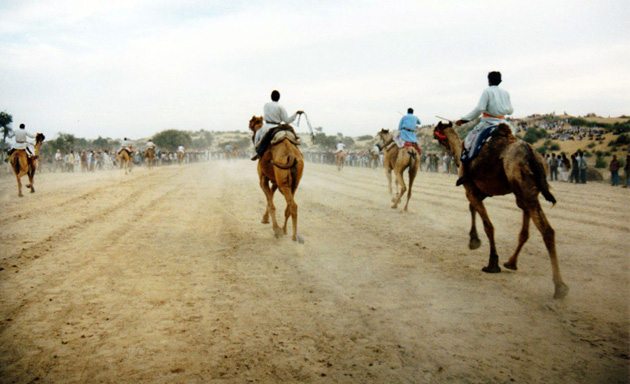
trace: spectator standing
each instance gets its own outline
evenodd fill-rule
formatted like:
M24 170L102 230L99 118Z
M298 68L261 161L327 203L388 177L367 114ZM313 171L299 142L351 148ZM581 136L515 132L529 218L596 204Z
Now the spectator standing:
M616 155L613 155L613 157L609 165L609 170L611 173L611 185L614 186L618 186L619 184L619 173L620 163Z
M586 157L580 150L579 152L578 151L580 158L579 167L579 174L580 182L586 185L587 167Z
M568 182L569 178L569 170L571 166L571 162L570 161L566 156L566 154L562 153L560 161L561 165L562 163L561 175L562 179L564 182Z
M579 183L579 165L580 159L578 155L578 153L574 153L571 157L572 164L571 165L572 169L570 179L571 182L575 183Z
M553 181L553 180L557 181L558 179L558 157L557 159L555 153L552 153L550 159L550 180Z

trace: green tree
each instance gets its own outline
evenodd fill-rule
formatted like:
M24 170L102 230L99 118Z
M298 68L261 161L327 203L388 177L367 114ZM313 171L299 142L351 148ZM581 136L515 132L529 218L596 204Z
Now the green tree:
M191 136L188 132L172 129L160 132L153 136L153 142L159 147L164 148L170 151L175 151L180 145L186 147L190 147L192 140Z
M6 112L2 111L1 113L0 111L0 126L2 129L3 138L2 139L2 147L1 145L2 152L4 152L5 146L6 138L12 130L10 126L13 120L12 119L12 115L11 115Z

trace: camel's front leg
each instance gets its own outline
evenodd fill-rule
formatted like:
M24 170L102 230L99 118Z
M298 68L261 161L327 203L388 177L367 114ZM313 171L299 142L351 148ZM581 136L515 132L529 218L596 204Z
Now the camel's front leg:
M391 176L392 169L388 167L385 167L386 177L387 177L389 190L390 195L393 194L392 189L392 174Z
M519 241L517 247L512 255L506 263L504 263L504 267L513 270L517 270L517 266L518 256L523 246L529 237L529 227L530 217L527 211L523 209L522 227L519 236Z
M489 273L498 273L502 271L498 264L498 260L499 258L496 251L494 236L494 229L481 198L477 196L467 188L466 192L470 203L479 214L483 222L485 231L490 244L490 253L488 266L482 268L482 271Z
M469 242L469 249L474 250L472 249L476 249L480 247L481 243L480 239L479 239L476 227L476 211L472 204L469 204L469 208L471 215L471 228L469 234L470 239Z

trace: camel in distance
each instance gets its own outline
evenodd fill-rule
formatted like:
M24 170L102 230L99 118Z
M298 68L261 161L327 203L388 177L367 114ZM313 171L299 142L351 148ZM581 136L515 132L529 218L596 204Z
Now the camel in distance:
M46 137L41 133L36 133L36 141L34 147L34 153L32 156L28 156L26 150L22 149L15 150L10 156L9 161L16 176L18 188L18 196L23 198L21 180L22 176L27 175L30 183L25 186L30 189L32 194L35 192L34 185L34 177L37 167L38 158L41 146Z
M268 224L271 216L275 236L279 237L283 234L287 235L287 224L290 217L293 226L292 241L304 242L297 234L298 212L298 206L294 198L303 173L304 163L302 154L298 148L299 142L291 126L282 124L275 128L276 133L265 153L259 158L257 167L260 186L267 200L267 205L262 220L262 224ZM273 200L275 190L280 190L286 201L285 218L283 228L279 227L276 218L276 210ZM254 115L249 121L249 128L253 133L252 140L256 133L263 125L263 117Z

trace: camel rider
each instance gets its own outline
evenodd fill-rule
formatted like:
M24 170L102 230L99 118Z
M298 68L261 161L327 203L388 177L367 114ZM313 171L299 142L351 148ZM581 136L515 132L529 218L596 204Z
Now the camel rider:
M185 152L185 148L184 147L180 145L177 150L177 152L185 153L183 152Z
M399 148L412 146L417 150L418 154L422 154L418 144L418 139L414 131L420 126L421 122L418 117L415 116L413 108L408 108L407 115L403 116L400 121L397 134L392 138L382 145L381 150L388 147L394 140Z
M152 142L152 138L151 140L150 138L146 144L146 149L151 149L155 150L156 144Z
M335 152L337 154L344 151L345 145L344 143L340 142L338 143L337 144L337 148Z
M28 146L30 144L27 140L27 136L28 137L35 139L36 136L25 130L25 124L20 124L19 130L10 132L8 135L9 139L15 137L15 143L12 148L8 153L9 157L15 150L25 150L30 157L32 155L31 151Z
M489 87L484 90L477 106L467 115L463 117L455 123L458 127L481 116L481 120L467 135L464 142L464 152L462 156L463 170L463 174L458 180L456 185L462 185L467 179L467 173L469 164L472 159L467 155L474 150L476 144L476 140L480 133L487 128L493 127L502 123L507 125L511 128L512 133L516 133L514 127L505 120L505 116L513 114L513 109L508 92L498 87L502 81L500 72L493 71L488 74L488 79Z
M132 142L126 137L125 137L122 142L121 144L121 148L118 152L119 155L123 150L127 150L129 152L130 156L133 152Z
M295 120L297 116L304 112L299 110L289 117L284 107L278 103L281 94L275 89L271 94L271 102L269 102L264 105L263 116L264 121L262 127L255 133L254 141L256 155L250 159L253 160L260 159L266 150L268 145L267 141L261 145L266 134L269 130L281 124L285 124L289 125Z

